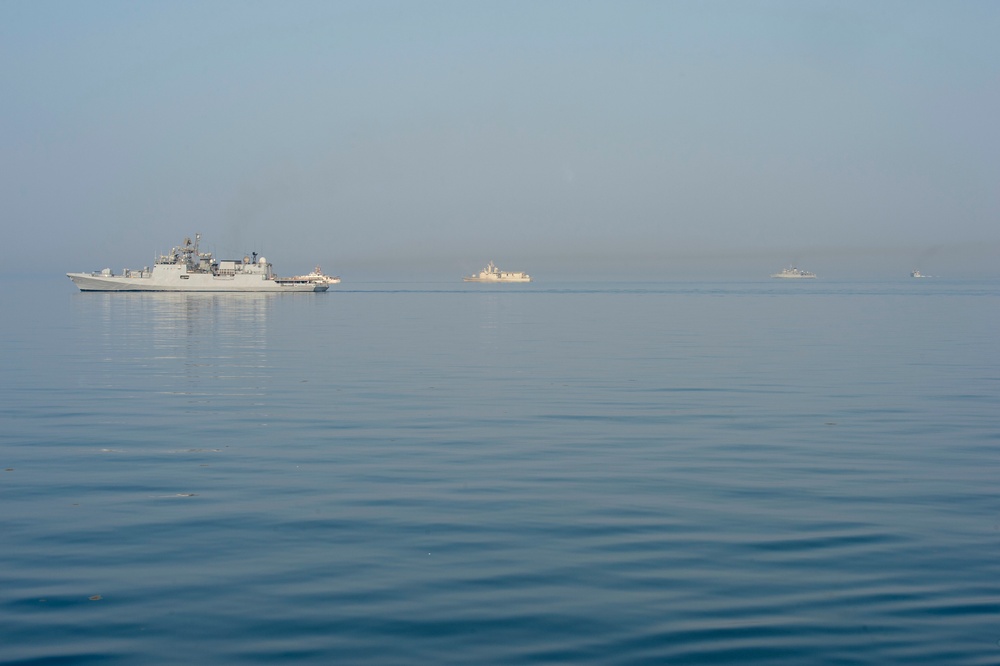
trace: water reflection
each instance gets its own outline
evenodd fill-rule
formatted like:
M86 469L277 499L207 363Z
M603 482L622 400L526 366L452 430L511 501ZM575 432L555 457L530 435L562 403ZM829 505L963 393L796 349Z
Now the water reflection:
M495 343L500 318L498 296L495 294L487 294L482 296L480 303L480 326L481 338L484 343L491 344Z
M269 315L275 295L263 294L138 294L83 294L75 300L81 318L89 318L100 348L95 350L103 361L98 376L105 387L188 395L214 396L263 394L268 366L267 344Z

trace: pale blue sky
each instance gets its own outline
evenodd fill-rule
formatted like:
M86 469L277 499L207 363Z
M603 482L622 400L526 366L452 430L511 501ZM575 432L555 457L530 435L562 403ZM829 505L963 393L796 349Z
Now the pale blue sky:
M142 265L197 230L223 256L261 250L286 274L319 264L349 280L415 274L445 279L478 269L488 261L555 280L574 272L647 277L759 277L792 262L831 277L899 274L912 269L953 274L1000 274L1000 2L751 2L516 2L66 2L0 2L0 195L8 249L5 271L41 267L56 272Z

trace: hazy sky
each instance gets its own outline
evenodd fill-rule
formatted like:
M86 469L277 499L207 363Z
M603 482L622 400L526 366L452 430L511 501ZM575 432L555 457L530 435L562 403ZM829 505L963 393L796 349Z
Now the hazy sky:
M1000 274L1000 2L845 1L841 2L576 1L145 2L0 1L0 197L7 250L3 272L26 269L56 272L141 266L197 230L225 258L261 250L286 275L318 264L349 279L416 274L447 278L481 268L486 262L551 278L587 272L655 277L762 275L793 262L831 277L909 271Z

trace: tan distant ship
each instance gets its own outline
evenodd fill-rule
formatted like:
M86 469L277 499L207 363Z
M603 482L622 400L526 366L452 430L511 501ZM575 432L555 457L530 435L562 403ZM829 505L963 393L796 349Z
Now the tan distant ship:
M527 273L521 272L515 272L501 271L491 260L487 266L477 274L463 277L463 281L468 282L519 282L517 283L531 282L531 278Z
M189 238L169 253L158 257L152 268L125 269L118 276L108 268L93 273L66 273L81 291L147 291L170 292L323 292L340 279L322 275L318 268L312 274L287 278L275 276L270 263L263 257L258 258L255 252L241 260L215 260L211 252L199 252L200 234L196 234L194 242Z
M775 278L798 279L803 279L816 278L816 274L814 273L802 270L795 267L791 267L783 270L778 273L773 274L769 277Z

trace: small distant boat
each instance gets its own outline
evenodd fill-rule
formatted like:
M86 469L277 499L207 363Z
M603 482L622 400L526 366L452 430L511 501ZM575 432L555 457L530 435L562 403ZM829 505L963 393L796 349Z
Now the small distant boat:
M463 277L463 281L468 282L531 282L531 278L527 273L502 271L491 260L487 266L477 274Z
M809 279L816 278L816 274L814 273L799 269L795 267L790 267L771 275L770 277L775 278L798 279Z
M917 270L913 270L910 274L912 278L926 278L931 277L933 276L926 275Z
M294 276L289 280L299 281L307 283L309 282L317 284L325 284L329 285L334 284L339 284L342 279L338 276L331 276L323 274L322 270L320 266L316 266L311 273L299 276Z

